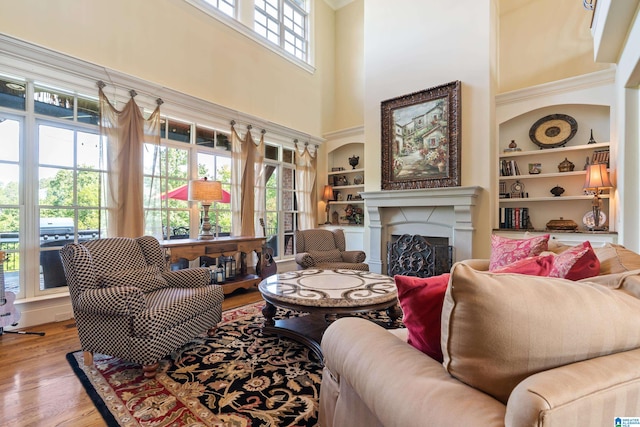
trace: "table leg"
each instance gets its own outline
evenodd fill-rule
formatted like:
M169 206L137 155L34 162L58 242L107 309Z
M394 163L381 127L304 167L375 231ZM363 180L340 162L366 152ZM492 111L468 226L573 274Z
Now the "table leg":
M265 304L262 310L262 313L265 318L265 326L274 326L275 324L274 317L276 313L277 310L275 306L268 302L265 302Z
M390 319L389 326L397 326L397 321L401 318L402 314L402 312L398 304L394 304L393 306L389 307L386 311Z

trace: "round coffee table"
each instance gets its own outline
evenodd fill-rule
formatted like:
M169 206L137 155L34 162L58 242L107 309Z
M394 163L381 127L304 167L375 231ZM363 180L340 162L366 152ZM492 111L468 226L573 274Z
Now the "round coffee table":
M262 311L266 321L261 331L268 334L276 334L288 337L308 346L322 362L320 343L322 335L328 324L340 314L351 314L371 311L386 310L391 321L387 326L395 326L401 312L398 306L397 291L393 278L385 275L362 271L341 269L332 270L307 269L276 274L263 280L258 287L266 303ZM274 320L277 307L310 313L303 316Z

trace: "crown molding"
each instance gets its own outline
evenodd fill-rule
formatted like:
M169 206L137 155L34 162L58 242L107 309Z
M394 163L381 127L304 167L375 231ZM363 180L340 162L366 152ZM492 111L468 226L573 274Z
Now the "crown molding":
M0 72L4 72L64 88L75 88L80 94L97 97L97 81L101 80L107 84L105 92L114 96L124 102L128 101L128 91L135 88L138 95L137 101L150 108L155 108L155 100L160 97L164 102L161 115L178 118L185 111L190 111L195 119L221 130L229 130L231 119L236 122L237 129L243 129L250 124L254 130L265 129L271 141L291 145L295 139L315 145L324 143L324 138L312 135L248 114L147 81L143 79L101 66L18 39L0 33Z
M353 2L353 0L324 0L326 4L328 4L334 11L338 10L347 5Z

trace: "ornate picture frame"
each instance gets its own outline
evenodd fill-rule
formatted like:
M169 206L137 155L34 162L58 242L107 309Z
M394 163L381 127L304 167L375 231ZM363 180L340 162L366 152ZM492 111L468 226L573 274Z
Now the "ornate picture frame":
M381 102L382 142L382 190L388 190L448 187L460 186L461 116L461 81L456 81Z

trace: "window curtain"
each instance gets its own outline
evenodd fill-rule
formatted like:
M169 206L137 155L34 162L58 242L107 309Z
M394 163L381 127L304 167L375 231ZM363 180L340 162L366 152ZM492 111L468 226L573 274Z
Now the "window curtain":
M107 148L107 177L103 194L105 195L107 212L107 236L112 237L138 237L145 234L144 211L144 180L143 176L144 170L143 154L144 142L149 143L156 147L160 147L160 105L162 101L158 99L158 105L149 118L145 120L140 109L134 101L135 91L130 92L131 98L120 112L108 100L102 89L104 85L99 83L100 123L100 130L102 138L108 141Z
M264 132L257 146L254 141L249 128L243 141L232 124L231 130L232 160L231 206L232 212L232 236L255 236L255 231L259 220L264 214L265 185L263 181L264 167Z
M301 153L296 143L296 150L298 153L296 165L296 191L298 203L298 229L303 230L317 227L317 190L316 186L317 154L317 146L313 154L310 152L308 144L305 144L304 148Z

